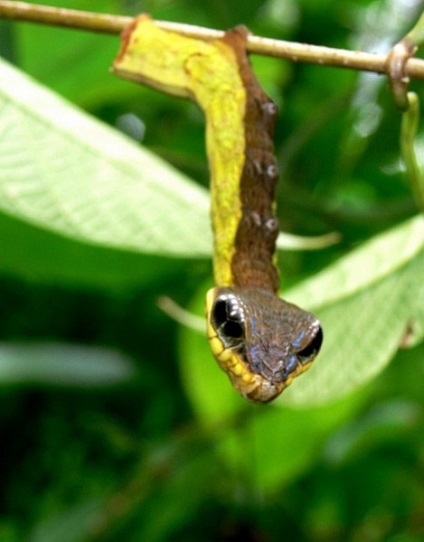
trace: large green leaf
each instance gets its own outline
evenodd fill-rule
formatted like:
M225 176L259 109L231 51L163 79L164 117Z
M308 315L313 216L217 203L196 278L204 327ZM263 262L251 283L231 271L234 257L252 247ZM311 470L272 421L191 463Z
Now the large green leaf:
M357 249L351 252L320 273L299 285L288 293L288 297L301 305L306 305L311 309L330 305L354 295L364 289L377 284L404 267L417 257L424 247L424 217L419 215L373 238Z
M407 335L412 335L411 345L417 343L422 336L424 257L424 217L418 216L369 241L318 275L289 292L287 298L313 310L323 323L325 338L323 348L312 369L290 388L283 396L282 401L297 404L321 403L333 400L355 389L379 373L394 355Z
M0 120L2 128L0 143L0 208L2 212L81 241L141 252L179 256L204 256L210 253L211 239L208 215L208 199L206 191L124 136L88 116L30 79L3 61L0 65Z
M358 393L330 405L312 408L307 411L297 409L268 407L246 411L243 427L239 431L227 432L220 442L220 451L236 473L248 465L246 472L242 473L246 478L251 477L257 487L266 493L275 491L291 481L317 461L317 453L327 437L361 408L368 393Z

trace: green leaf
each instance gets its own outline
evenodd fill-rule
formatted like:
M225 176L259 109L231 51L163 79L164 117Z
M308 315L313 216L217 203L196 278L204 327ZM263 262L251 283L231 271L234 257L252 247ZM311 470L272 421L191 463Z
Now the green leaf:
M307 411L288 408L279 409L272 405L259 407L254 405L246 413L245 421L242 428L228 433L220 444L221 451L235 473L248 466L248 470L243 476L253 478L256 487L267 493L274 492L298 476L317 461L320 448L330 434L353 416L363 404L369 393L360 393L349 397L329 406L314 408Z
M131 287L135 285L149 284L170 273L170 258L156 257L120 250L113 250L100 246L91 245L58 235L0 213L0 266L4 274L22 277L28 280L48 283L86 286L111 290ZM173 270L179 269L174 259ZM185 264L181 259L180 266Z
M423 317L424 235L424 217L418 216L371 240L314 277L287 293L288 299L313 310L320 319L324 329L324 344L321 352L311 369L283 394L281 402L292 404L319 404L334 400L356 389L381 372L397 351L410 327L416 330L414 340L410 342L415 345L422 335Z
M302 306L307 306L310 310L329 305L354 295L364 289L380 282L400 269L413 260L424 248L424 217L419 215L373 238L345 256L324 270L285 294L284 296Z
M0 343L0 385L40 384L45 385L86 387L91 389L95 387L101 387L119 384L128 381L135 373L133 364L127 357L117 352L102 348L86 347L74 345L46 343L28 345Z
M416 426L421 422L422 414L421 405L413 401L396 399L384 403L380 403L364 416L345 425L328 440L324 454L326 460L334 466L350 461L359 456L363 456L366 452L389 440L399 441L404 433L410 431L412 427Z
M210 254L211 240L208 213L208 199L206 191L118 132L91 118L41 86L3 61L0 65L0 122L3 129L0 141L0 209L10 215L81 241L145 253L178 256L206 256Z

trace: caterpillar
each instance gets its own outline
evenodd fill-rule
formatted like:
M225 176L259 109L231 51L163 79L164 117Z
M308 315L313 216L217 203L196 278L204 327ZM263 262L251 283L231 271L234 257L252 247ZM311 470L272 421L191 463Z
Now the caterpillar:
M280 394L296 376L307 370L320 350L324 335L319 322L314 316L279 297L279 275L276 264L275 245L279 229L275 211L275 190L278 179L278 168L273 147L274 126L277 115L277 107L260 86L251 67L246 51L246 41L249 33L246 27L238 26L227 31L222 38L211 42L186 37L158 28L148 15L141 15L123 32L121 48L113 65L113 71L120 76L143 83L170 94L194 100L204 112L206 120L206 142L211 181L211 214L214 239L213 263L215 287L206 292L207 334L211 350L221 368L227 373L235 389L248 400L259 403L269 402Z

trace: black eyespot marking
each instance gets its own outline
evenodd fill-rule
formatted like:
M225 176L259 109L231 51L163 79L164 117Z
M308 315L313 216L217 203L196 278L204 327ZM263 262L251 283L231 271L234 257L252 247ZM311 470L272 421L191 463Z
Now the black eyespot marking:
M212 310L212 322L219 337L221 339L225 346L231 347L238 346L242 341L244 337L244 314L243 310L238 303L237 298L229 295L225 295L216 300Z
M243 327L240 322L234 321L229 320L223 324L221 328L222 330L228 338L237 339L239 339L243 337L244 330Z
M227 316L227 302L223 299L218 299L215 303L212 314L215 326L215 327L219 328L223 323L225 323Z
M316 356L320 349L323 339L323 334L321 326L319 326L318 331L306 347L301 350L302 351L297 352L297 356L301 363L307 362L312 358Z

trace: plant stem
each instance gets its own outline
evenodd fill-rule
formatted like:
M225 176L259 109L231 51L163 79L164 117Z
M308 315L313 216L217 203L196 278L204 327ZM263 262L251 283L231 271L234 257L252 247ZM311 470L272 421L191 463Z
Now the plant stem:
M247 47L249 52L258 54L278 57L297 62L306 62L329 66L374 72L382 74L387 73L387 57L384 55L353 51L272 39L251 35L248 39ZM44 24L69 27L91 31L116 34L121 32L133 19L129 17L89 12L32 4L25 2L0 0L0 18L28 21ZM184 24L161 21L155 21L159 27L192 37L209 40L221 37L223 32L211 29ZM412 58L406 63L406 75L412 78L424 78L424 61Z
M416 202L421 212L424 212L424 182L416 152L415 146L415 142L418 129L419 119L419 100L417 94L409 92L407 96L408 109L402 113L401 136L400 140L402 155L405 163L407 175L409 179Z

